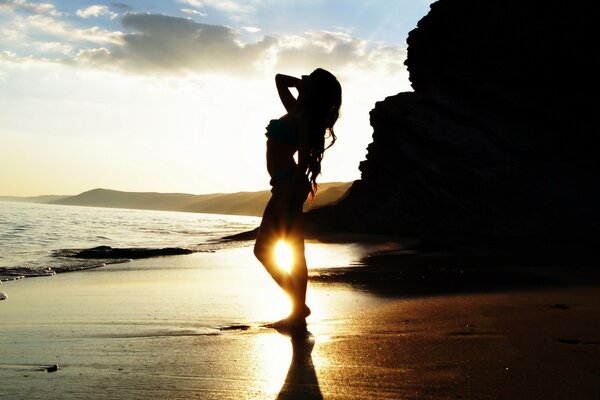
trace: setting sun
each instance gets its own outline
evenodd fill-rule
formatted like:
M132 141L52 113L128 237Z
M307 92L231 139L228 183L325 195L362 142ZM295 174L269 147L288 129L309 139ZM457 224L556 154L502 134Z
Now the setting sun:
M289 273L293 262L293 253L291 247L284 241L280 240L276 245L275 250L275 258L277 263L279 267Z

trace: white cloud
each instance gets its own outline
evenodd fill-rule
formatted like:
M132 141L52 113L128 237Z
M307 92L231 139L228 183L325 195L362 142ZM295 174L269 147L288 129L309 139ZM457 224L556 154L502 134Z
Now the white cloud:
M88 49L83 49L79 51L73 60L67 60L67 63L71 63L72 61L80 65L96 65L101 64L108 65L113 64L114 68L118 66L111 58L111 52L107 48L101 47L100 48Z
M190 6L198 8L202 8L203 6L203 2L198 0L179 0L180 3L186 4Z
M24 29L28 30L33 29L39 32L46 33L65 40L73 42L86 41L101 44L111 43L116 44L121 43L121 39L122 33L117 31L109 31L95 26L88 28L78 28L71 25L66 22L42 15L35 15L27 17L24 21Z
M66 55L71 54L73 50L73 46L71 44L58 42L38 42L33 42L33 46L42 52L56 52L61 53Z
M71 42L88 41L94 43L120 43L121 32L108 31L95 26L88 28L78 28L64 21L46 15L36 14L24 17L22 16L17 16L5 26L1 28L1 32L5 35L4 38L10 40L23 40L28 37L29 33L44 33L62 39L63 42Z
M245 42L240 34L241 30L254 33L259 32L259 27L247 26L237 30L226 26L201 23L189 19L156 14L126 13L121 20L126 33L106 30L98 27L80 28L58 19L45 15L18 16L8 25L0 29L13 35L25 37L40 33L46 36L44 41L30 42L29 48L35 48L42 53L62 53L66 56L62 61L68 64L97 68L115 69L145 75L176 75L213 73L235 75L269 74L276 71L291 73L306 73L317 67L326 68L335 73L357 74L371 72L393 75L406 71L403 63L406 58L405 49L399 46L386 46L355 38L344 32L315 31L299 35L265 36L254 42ZM17 51L20 55L25 54L22 49Z
M398 46L373 45L342 32L309 32L303 35L274 37L266 36L254 43L243 43L237 30L224 26L199 23L189 19L153 14L143 14L127 13L123 18L123 26L131 32L119 36L119 41L110 47L82 50L76 60L91 65L124 69L133 72L147 74L214 73L236 74L269 73L275 70L294 72L306 72L318 67L328 68L334 71L351 70L377 70L393 74L404 70L405 50Z
M91 5L91 6L81 9L76 10L76 15L82 18L98 17L107 15L111 19L118 17L118 14L111 11L108 6L102 5Z
M5 25L0 28L1 37L6 41L19 41L24 42L24 38L26 37L26 25L24 17L17 16L11 21Z
M255 6L248 4L242 4L238 1L228 0L204 0L203 3L205 5L218 10L226 12L239 13L247 13L255 11Z
M53 61L47 58L42 57L38 57L30 55L26 56L20 56L13 52L9 51L0 51L0 66L11 66L19 68L27 68L31 66L45 66L53 63Z
M206 17L207 15L206 13L198 11L193 9L188 8L179 9L184 13L193 15L197 15L202 17Z
M12 10L16 10L23 11L31 13L40 14L47 14L53 16L60 16L64 13L59 12L53 4L49 3L40 3L28 2L24 0L2 0L0 3L0 8L6 8Z
M256 12L256 4L260 2L259 0L242 1L226 0L179 0L179 2L198 9L204 9L209 8L223 13L233 20L238 20L246 18Z
M388 73L396 73L405 69L403 63L406 58L406 50L399 46L392 46L374 45L362 40L354 38L343 32L334 32L320 31L318 32L309 32L301 36L287 36L280 38L277 53L276 70L297 71L309 70L318 66L335 70L351 69L355 70L360 69L367 71L378 69Z
M13 62L17 60L18 58L16 54L14 52L8 51L5 50L5 51L0 52L0 61L4 61Z

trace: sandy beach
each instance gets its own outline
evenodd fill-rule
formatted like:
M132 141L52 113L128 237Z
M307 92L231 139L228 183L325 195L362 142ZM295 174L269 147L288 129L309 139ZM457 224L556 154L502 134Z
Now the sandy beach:
M4 283L1 288L10 297L0 304L1 326L0 397L10 399L143 399L157 396L170 399L276 399L594 399L600 397L600 311L600 289L594 285L531 287L485 293L442 294L422 296L384 296L343 283L310 281L308 304L313 308L306 337L293 338L259 326L286 313L289 305L251 256L251 248L245 247L212 253L147 259L81 272ZM357 254L342 245L312 246L324 268L342 253L338 266L351 261Z

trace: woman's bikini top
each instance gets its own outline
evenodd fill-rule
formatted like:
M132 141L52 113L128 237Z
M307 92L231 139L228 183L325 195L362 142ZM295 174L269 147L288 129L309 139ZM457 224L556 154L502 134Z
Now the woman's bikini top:
M298 146L298 134L286 121L278 119L270 120L269 124L266 128L266 137L277 141L283 143L290 145L297 148Z

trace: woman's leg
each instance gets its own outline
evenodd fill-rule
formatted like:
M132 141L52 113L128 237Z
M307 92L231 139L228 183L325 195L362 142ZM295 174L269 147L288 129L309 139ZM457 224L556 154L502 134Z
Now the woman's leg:
M277 284L289 295L292 302L292 319L303 319L310 314L310 310L305 304L308 274L305 256L304 235L302 220L302 207L303 201L292 203L289 198L283 205L278 197L272 197L265 209L254 248L254 254ZM281 269L277 264L274 253L276 243L284 238L293 251L294 261L289 274Z
M293 280L289 274L279 268L276 261L274 253L275 247L278 241L285 235L284 228L281 222L281 206L276 198L272 197L266 206L254 247L254 254L261 263L272 278L283 290L291 296L294 291L293 285Z
M304 235L302 223L302 210L300 209L296 214L291 229L288 234L288 243L292 249L294 256L294 261L291 268L290 275L294 283L293 292L289 294L292 298L293 307L292 310L292 315L303 318L307 317L311 313L306 304L306 296L308 276L307 264L305 256Z

